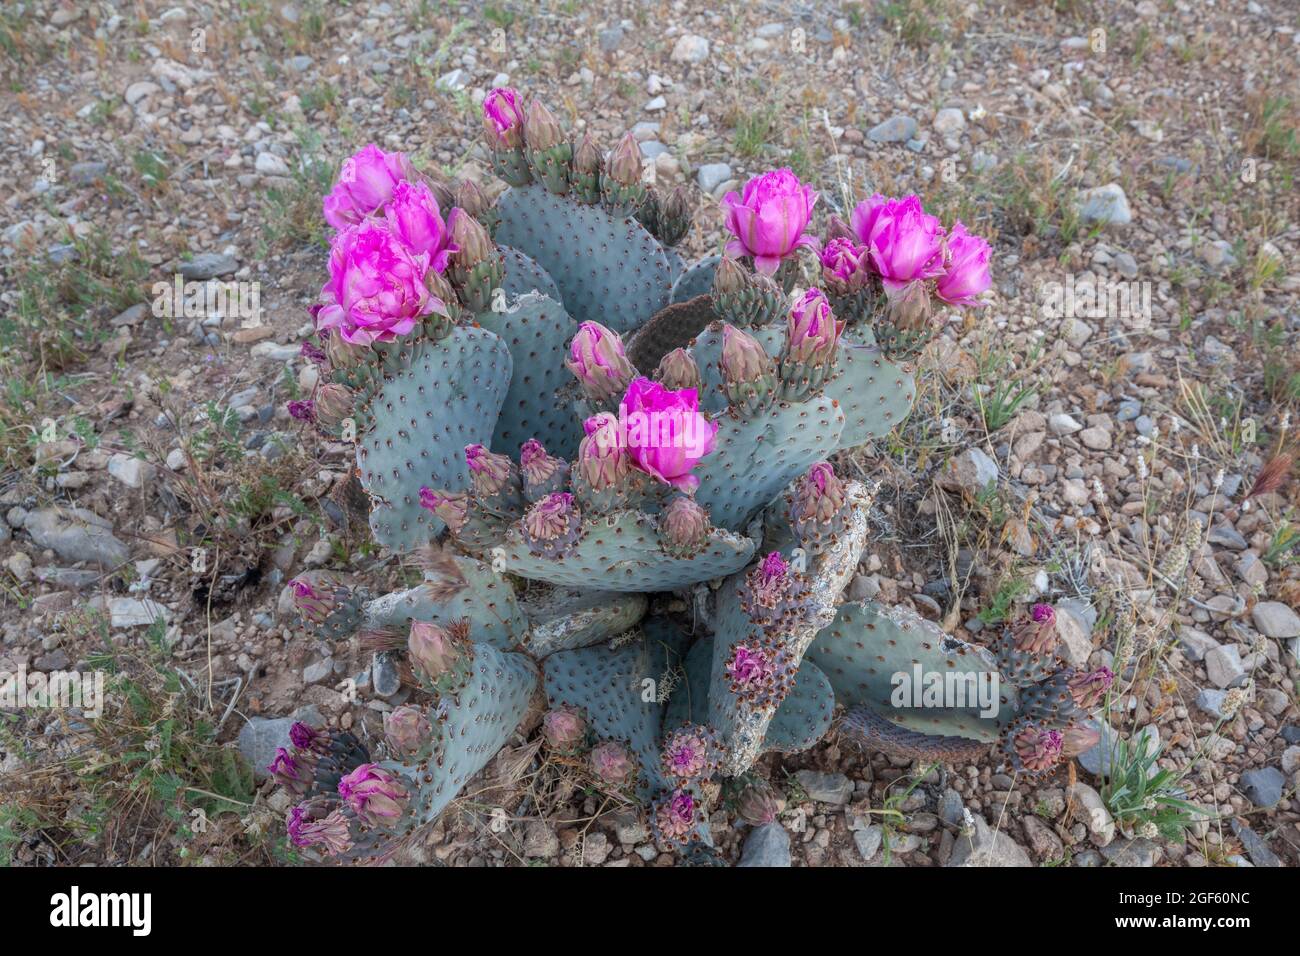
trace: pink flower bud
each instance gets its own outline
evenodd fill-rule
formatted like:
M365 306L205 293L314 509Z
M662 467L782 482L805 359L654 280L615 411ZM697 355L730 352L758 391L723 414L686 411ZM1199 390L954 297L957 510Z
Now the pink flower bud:
M867 285L870 275L869 266L870 258L868 250L847 238L833 238L822 247L819 257L824 285L837 295L848 295L859 291Z
M709 516L705 509L687 495L677 495L665 506L660 519L659 529L666 551L679 556L689 556L698 553L707 542L710 528Z
M1111 670L1103 666L1095 671L1074 674L1068 682L1072 698L1076 706L1084 710L1091 710L1099 705L1114 682L1115 676Z
M423 486L419 489L420 506L434 513L444 522L454 535L463 528L468 518L469 496L462 492L439 491Z
M661 360L655 374L656 380L670 390L693 389L698 393L702 387L701 375L697 364L689 352L682 348L677 348L665 355Z
M343 420L351 416L354 410L354 399L352 390L342 384L327 382L318 386L315 395L315 420L320 424L329 428L337 427Z
M788 339L786 355L789 360L808 365L829 365L834 356L835 349L844 324L836 320L825 296L819 289L808 290L792 308L788 318Z
M607 163L607 175L616 182L625 186L634 186L640 183L643 167L640 146L632 133L628 131L610 153Z
M578 712L566 707L549 709L543 717L542 732L548 746L559 752L571 753L581 749L586 737L586 721Z
M510 458L505 455L491 453L486 447L480 444L473 444L465 446L465 454L470 474L470 479L474 494L480 498L485 498L500 493L509 486L514 475L514 465Z
M1035 654L1043 654L1055 646L1057 635L1054 609L1051 605L1040 603L1032 606L1028 616L1011 625L1011 640L1018 651Z
M445 682L444 678L464 669L464 662L473 653L468 647L468 626L463 622L456 622L445 627L433 622L411 620L408 641L408 652L411 664L419 676L436 687Z
M457 210L453 210L453 214L449 219L452 241L455 246L454 253L454 260L461 268L468 269L493 255L495 247L485 228L474 218Z
M614 787L620 787L629 783L634 779L637 767L635 759L625 746L615 741L606 741L597 745L592 749L589 760L592 773L604 783Z
M522 133L524 122L524 113L520 105L517 90L508 87L493 88L484 99L483 110L485 124L485 137L490 145L499 149L512 149L522 146Z
M630 466L623 435L617 418L610 413L602 412L585 420L583 428L586 434L579 447L577 470L593 490L601 491L621 484L627 476Z
M314 775L314 768L309 766L309 757L297 758L284 747L277 748L275 759L265 768L279 785L289 792L297 796L305 794L311 787Z
M406 757L417 755L431 741L432 729L430 722L422 709L411 705L403 705L384 715L383 722L385 738L389 746L395 754Z
M636 372L625 356L623 343L617 334L597 323L583 322L571 343L566 365L589 395L598 401L607 401L623 392Z
M783 802L770 784L760 778L751 777L743 780L735 799L736 812L744 821L755 827L770 823L776 819Z
M304 579L298 578L289 581L287 586L291 589L294 608L302 619L310 624L319 625L329 617L336 605L333 587L325 585L315 585Z
M539 98L535 98L530 102L524 128L524 136L527 147L534 151L546 150L565 142L564 133L555 117Z
M761 344L751 335L729 324L723 324L723 345L720 365L726 382L730 384L753 384L772 374L772 362Z

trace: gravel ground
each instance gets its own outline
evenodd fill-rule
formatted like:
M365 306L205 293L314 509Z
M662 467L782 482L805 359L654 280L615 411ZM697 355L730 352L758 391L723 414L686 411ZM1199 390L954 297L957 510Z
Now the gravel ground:
M768 167L788 164L841 209L855 195L917 191L933 211L995 241L990 305L934 343L922 361L928 380L902 433L842 463L881 482L873 541L848 595L906 604L970 640L1010 605L1042 596L1059 605L1071 660L1120 672L1110 718L1120 737L1159 739L1158 765L1198 810L1177 841L1113 810L1103 753L1091 752L1045 780L1025 781L989 758L965 768L913 766L827 739L809 752L760 764L786 798L779 827L751 830L720 809L711 823L723 859L802 866L1067 865L1282 866L1299 859L1300 483L1286 478L1300 395L1297 18L1289 4L1166 2L732 4L719 14L685 3L329 3L244 0L182 5L98 2L13 3L0 17L0 62L7 108L0 112L0 333L5 379L0 412L0 671L104 670L111 676L104 717L32 709L0 715L0 859L21 863L288 863L280 801L232 755L263 758L291 713L376 735L382 712L401 699L370 694L368 657L346 647L326 658L290 614L283 583L301 572L332 568L393 585L405 574L324 502L349 471L349 450L304 431L284 407L315 384L298 350L325 270L319 202L339 160L370 141L462 178L491 183L477 139L478 103L504 82L544 96L567 123L606 142L631 127L661 182L691 184L698 208L689 255L716 251L722 230L716 199ZM587 796L578 777L523 734L481 774L413 856L454 865L680 865L655 847L636 811ZM159 316L152 302L177 277L243 282L258 293L264 322L250 326L231 302L222 314Z

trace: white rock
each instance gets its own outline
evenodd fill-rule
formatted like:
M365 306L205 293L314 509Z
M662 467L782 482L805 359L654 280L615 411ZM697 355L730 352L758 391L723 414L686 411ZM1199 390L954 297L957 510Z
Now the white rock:
M110 475L130 488L135 489L141 488L155 474L153 465L133 456L122 453L118 453L110 457L107 468Z
M696 64L701 63L709 58L710 48L708 40L697 35L687 34L679 38L674 46L671 56L672 61Z
M1099 222L1108 225L1126 225L1132 221L1132 213L1126 196L1122 188L1116 183L1109 184L1080 192L1077 201L1079 214L1085 222Z
M963 129L965 125L965 117L962 111L956 108L947 108L937 111L932 124L935 131L941 135L948 135L956 133Z
M187 463L186 457L183 451L179 447L169 451L166 457L165 462L167 468L172 471L178 471L184 469Z
M1209 678L1213 684L1221 689L1239 685L1246 680L1246 671L1241 660L1240 653L1236 645L1221 645L1209 650L1206 654L1204 660Z
M1061 436L1075 433L1081 430L1083 426L1070 415L1063 413L1058 413L1051 416L1048 423L1050 430L1056 435Z
M1112 440L1110 432L1104 428L1094 426L1083 430L1080 434L1080 439L1087 448L1100 451L1110 449L1112 445Z
M1267 637L1278 639L1287 639L1300 637L1300 616L1286 604L1274 601L1256 603L1252 613L1252 618L1257 629Z
M273 153L263 152L256 156L255 169L258 174L269 176L287 176L291 173L289 166L285 159Z
M160 604L150 599L137 599L125 597L118 597L109 599L108 606L111 626L115 628L124 628L149 625L158 620L168 620L171 616L171 612Z

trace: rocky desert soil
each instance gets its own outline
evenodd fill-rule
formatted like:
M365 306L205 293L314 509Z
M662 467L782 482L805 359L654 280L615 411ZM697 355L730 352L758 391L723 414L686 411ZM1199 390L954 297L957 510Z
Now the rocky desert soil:
M971 641L1020 603L1041 597L1057 605L1071 662L1118 672L1104 743L1046 779L1026 781L990 758L959 768L915 765L856 750L834 734L804 755L765 759L760 768L785 797L780 833L758 835L722 808L711 817L719 860L797 866L1280 866L1300 863L1300 483L1293 478L1300 397L1300 231L1297 227L1299 15L1291 2L895 0L891 2L356 2L237 0L8 3L0 14L0 350L0 672L99 671L107 676L104 711L0 709L0 860L15 864L293 864L283 812L261 770L295 714L376 736L382 713L403 699L353 646L327 654L296 622L283 587L295 574L333 568L394 586L411 572L372 545L327 496L349 472L349 451L292 421L285 404L311 391L315 370L298 352L326 267L320 202L342 158L369 142L409 152L419 165L496 188L477 138L479 105L489 88L507 83L543 96L572 129L590 129L606 144L630 127L661 183L688 183L697 206L690 255L716 252L722 231L717 199L763 169L789 165L840 210L867 194L917 192L946 222L956 217L995 244L989 302L929 346L917 408L899 432L842 463L880 482L875 537L848 594L912 607ZM656 848L641 814L586 789L580 776L521 734L467 789L413 856L445 865L669 866L691 862ZM237 312L159 316L155 286L177 280L249 283L265 321L249 327ZM1131 754L1148 743L1159 790L1193 807L1177 814L1117 794L1117 783L1149 773Z

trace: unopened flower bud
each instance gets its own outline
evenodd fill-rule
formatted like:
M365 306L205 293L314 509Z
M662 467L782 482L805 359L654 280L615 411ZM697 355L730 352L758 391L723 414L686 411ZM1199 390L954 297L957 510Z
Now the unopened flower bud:
M408 643L408 653L412 667L425 682L441 690L445 688L464 672L472 651L468 644L468 626L461 621L445 626L433 622L412 620L410 624Z
M318 386L315 396L315 419L321 425L328 428L338 427L344 419L352 416L354 409L354 400L352 391L348 387L338 383L328 382Z
M660 518L659 529L664 550L677 557L689 557L700 552L708 541L710 522L707 511L692 498L685 495L676 495L664 508Z
M563 130L555 117L540 98L534 98L529 105L524 128L525 141L529 149L536 151L546 150L565 142Z
M640 147L634 136L629 131L620 140L609 156L606 167L607 175L613 180L621 185L632 186L639 184L641 180L643 167Z
M419 489L420 506L434 513L444 522L454 535L463 528L468 518L469 498L465 492L454 492L431 489L426 486Z
M492 256L494 252L494 246L490 237L480 222L469 214L457 215L452 227L452 240L460 249L452 256L462 269L468 270L478 263Z
M655 374L656 380L670 390L693 389L699 392L703 388L699 368L693 357L684 348L678 348L666 354L661 360Z
M422 709L411 705L403 705L384 715L383 721L385 740L394 753L404 757L416 756L430 742L432 731L430 722Z
M631 782L635 776L637 766L635 759L624 745L615 741L605 741L595 746L590 753L589 761L592 773L604 783L613 787L620 787Z
M636 372L626 358L622 341L616 333L595 322L583 322L571 343L566 366L577 378L584 391L596 401L605 402L623 394Z
M580 713L566 707L559 707L548 710L542 719L542 733L549 747L561 753L572 753L581 749L585 741L586 733L586 722Z

